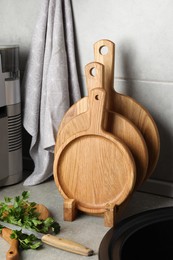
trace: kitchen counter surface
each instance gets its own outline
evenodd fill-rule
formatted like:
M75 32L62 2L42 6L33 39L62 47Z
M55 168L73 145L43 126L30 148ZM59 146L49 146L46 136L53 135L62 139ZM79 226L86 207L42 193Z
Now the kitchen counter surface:
M104 226L103 218L99 216L94 216L83 214L80 215L77 219L72 222L68 222L63 220L63 200L54 182L53 178L51 178L47 181L39 185L33 186L29 186L25 187L22 182L17 184L5 187L0 188L0 200L3 201L5 196L14 197L21 194L24 190L30 191L30 196L29 200L34 201L38 203L43 204L49 209L52 215L61 226L61 230L58 235L64 238L73 240L82 244L94 250L94 255L88 257L79 255L54 248L50 246L46 245L41 249L37 250L26 250L20 252L20 260L36 260L40 259L45 260L49 259L52 260L78 260L87 259L91 260L98 259L98 252L100 243L102 239L107 232L110 228ZM137 213L150 209L169 206L173 206L173 199L171 198L163 197L152 194L137 191L133 193L133 194L125 208L117 220L118 221L124 218ZM6 260L5 254L9 248L7 242L0 238L0 260Z

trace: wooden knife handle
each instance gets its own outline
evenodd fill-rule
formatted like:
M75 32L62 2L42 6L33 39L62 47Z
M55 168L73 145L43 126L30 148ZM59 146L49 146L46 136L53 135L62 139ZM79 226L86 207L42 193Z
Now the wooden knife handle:
M51 246L53 246L60 249L74 253L86 256L90 256L94 254L93 250L90 249L80 244L73 241L61 238L48 234L42 237L42 242L43 242Z
M19 243L18 240L14 239L11 239L10 236L12 232L12 230L7 228L3 228L2 231L2 238L6 240L10 245L10 247L6 254L6 260L19 260L19 254L18 247Z

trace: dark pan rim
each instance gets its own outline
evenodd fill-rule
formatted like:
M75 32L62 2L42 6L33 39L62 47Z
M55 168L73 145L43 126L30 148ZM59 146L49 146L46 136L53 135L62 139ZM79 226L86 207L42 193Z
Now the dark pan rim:
M117 250L121 251L122 246L126 242L129 237L139 230L150 225L160 222L168 221L169 220L173 220L173 207L163 207L165 208L160 208L148 210L134 215L126 218L119 222L116 227L111 228L106 234L103 238L100 244L99 249L99 260L114 260L112 255L113 249L114 251L117 243ZM121 252L120 252L118 256L117 255L116 260L121 260Z

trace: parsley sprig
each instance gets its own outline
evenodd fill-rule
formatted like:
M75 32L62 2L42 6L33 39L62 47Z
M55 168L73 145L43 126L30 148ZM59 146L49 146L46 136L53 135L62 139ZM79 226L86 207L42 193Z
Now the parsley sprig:
M55 234L59 233L60 231L60 225L51 217L49 217L44 220L40 219L39 216L41 214L36 211L36 204L37 203L28 201L30 195L30 191L23 191L21 195L22 196L17 196L13 198L8 197L4 197L4 201L0 201L0 220L28 229L37 231L38 232L45 233L51 232ZM35 249L41 246L42 244L40 240L35 237L35 235L27 235L22 233L22 229L21 231L14 230L12 234L11 233L11 238L18 239L21 247L24 249L29 249L27 248ZM0 233L2 230L2 226L0 226Z

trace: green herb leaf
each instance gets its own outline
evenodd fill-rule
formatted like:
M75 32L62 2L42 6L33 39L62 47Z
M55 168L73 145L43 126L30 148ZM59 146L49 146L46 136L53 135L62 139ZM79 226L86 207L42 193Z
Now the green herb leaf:
M36 202L29 202L28 200L30 193L29 191L23 191L21 196L16 196L15 198L5 197L4 196L4 201L0 201L0 220L26 228L31 230L35 230L42 233L47 233L51 231L57 235L60 231L60 225L53 218L49 217L48 218L44 220L40 220L39 217L40 213L36 212ZM35 249L41 246L41 241L39 240L33 235L28 236L28 235L22 233L22 231L14 231L11 236L11 238L18 239L19 241L20 246L24 249L26 249L30 248ZM0 225L0 232L2 232L2 228Z
M52 231L56 234L58 234L60 231L60 227L59 223L55 222L51 225Z
M27 200L29 198L30 194L30 192L28 191L23 191L22 194L23 200Z
M11 202L12 198L6 197L4 197L5 202L7 203Z
M18 239L20 247L23 249L35 249L33 250L37 249L42 246L42 244L41 240L36 237L33 234L29 235L22 233L22 230L13 230L12 234L9 236L13 239Z

